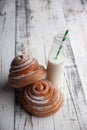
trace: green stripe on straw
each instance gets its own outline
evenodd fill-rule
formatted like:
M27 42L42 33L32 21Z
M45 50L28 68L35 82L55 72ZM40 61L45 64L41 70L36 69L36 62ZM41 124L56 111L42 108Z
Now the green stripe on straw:
M60 52L63 46L63 44L64 43L62 43L59 48L57 53L55 59L57 59ZM66 35L68 34L69 30L66 30L66 32L64 34L62 41L63 42L66 40Z

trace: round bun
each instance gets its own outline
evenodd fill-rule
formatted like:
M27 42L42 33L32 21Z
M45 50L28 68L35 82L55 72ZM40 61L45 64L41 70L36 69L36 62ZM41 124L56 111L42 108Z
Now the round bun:
M50 81L46 80L41 80L39 81L38 81L35 83L29 86L28 86L25 88L24 89L22 96L22 102L23 106L27 112L29 112L34 115L37 116L41 117L48 116L58 111L61 106L63 102L63 100L62 93L55 88L51 83Z
M38 61L37 60L33 58L28 58L30 57L25 55L21 55L13 59L12 64L11 62L11 67L9 73L8 80L10 85L15 88L21 88L33 83L39 80L46 78L46 73L47 73L43 66L39 65Z

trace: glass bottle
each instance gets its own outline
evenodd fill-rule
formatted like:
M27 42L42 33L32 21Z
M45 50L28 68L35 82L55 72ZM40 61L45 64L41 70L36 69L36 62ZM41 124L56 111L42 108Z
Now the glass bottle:
M65 58L65 42L62 42L63 35L58 35L58 34L54 36L53 45L49 53L48 59L47 72L47 79L51 81L55 86L59 88L60 83L62 78L64 66ZM59 55L58 53L58 57L57 55L60 45L63 45L62 50L61 48Z

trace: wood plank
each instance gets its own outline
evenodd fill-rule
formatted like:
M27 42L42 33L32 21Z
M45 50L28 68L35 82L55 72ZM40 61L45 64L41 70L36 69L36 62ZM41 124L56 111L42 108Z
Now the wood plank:
M74 67L66 67L65 71L66 69L66 71L65 75L67 84L72 98L73 100L73 102L75 106L75 108L77 115L78 120L80 125L80 129L82 130L86 130L87 128L87 106L85 97L83 89L79 76L79 74L78 74L76 66L72 66Z
M87 50L87 24L86 26L87 20L87 13L84 8L82 4L81 5L82 1L81 3L82 0L75 1L71 0L72 1L68 0L64 0L63 2L63 6L65 18L67 23L67 25L70 30L70 38L71 44L74 54L78 70L81 80L83 88L85 95L86 101L87 103L87 80L86 82L87 76L87 52L86 54Z
M16 3L16 31L17 29L16 34L16 55L20 55L20 54L25 52L26 54L28 50L27 51L27 47L24 46L27 46L29 44L28 40L27 25L27 16L26 12L27 8L26 10L26 3L25 5L26 1L23 0L19 1L21 0L17 0Z
M53 130L59 130L57 129L66 130L68 129L73 130L80 130L80 127L78 119L76 114L76 110L75 110L71 95L68 87L68 84L67 84L65 75L64 75L62 84L61 85L61 89L59 90L62 90L64 98L64 103L62 109L57 113L53 116L54 123L54 127L55 129Z
M8 128L9 130L13 130L14 128L14 90L8 86L7 86L6 82L7 83L9 69L11 61L13 58L15 54L15 0L2 0L4 1L0 1L0 130L6 130Z
M25 47L26 46L33 50L33 55L38 59L39 63L45 66L46 66L45 62L43 41L42 36L42 23L40 21L40 17L39 19L40 13L39 11L38 13L39 7L40 9L39 5L39 1L37 0L36 2L34 1L18 1L18 4L21 5L20 3L22 3L22 7L21 11L19 6L18 5L19 17L21 16L21 20L26 19L26 25L28 30L27 31L27 35L29 47L28 45L23 46ZM36 127L39 130L44 129L48 129L53 130L53 123L52 116L42 119L44 118L38 118L31 115L25 112L18 103L18 106L17 103L18 102L16 99L15 114L16 112L15 119L15 129L17 130L21 130L19 129L24 130L31 129L36 130ZM22 36L21 38L22 33L21 29L19 30L19 27L21 28L23 23L21 25L20 22L17 22L18 26L17 31L21 32L20 33L20 39L18 43L17 41L17 44L21 43L20 41L23 41ZM44 125L48 122L47 121L51 124L49 125ZM37 50L37 46L39 46L39 51ZM20 95L18 93L20 92L16 92L16 95ZM17 49L17 54L18 52L19 51L21 50L18 50L18 47ZM24 17L26 14L26 18ZM25 38L26 40L26 35ZM22 22L24 21L20 21ZM24 10L26 11L23 11ZM19 100L20 102L20 99Z
M65 26L65 22L62 7L61 2L56 0L55 1L51 1L45 0L47 1L41 1L37 0L35 1L29 0L25 1L21 0L22 1L18 1L17 4L22 6L22 8L21 10L19 5L18 8L19 13L18 17L22 16L19 19L19 21L21 21L22 24L21 24L17 20L18 24L17 30L19 33L20 39L18 43L19 44L23 40L21 36L22 35L22 31L21 29L23 26L21 25L24 23L22 23L24 18L27 19L26 21L27 31L27 36L29 44L29 46L33 48L35 57L39 60L39 62L45 66L46 66L46 62L48 57L48 54L52 44L52 41L54 34L59 33L63 33ZM75 109L70 95L68 89L65 79L64 77L64 83L61 88L61 89L64 93L64 99L65 99L63 107L60 111L53 116L42 118L32 116L24 111L21 107L20 100L20 95L17 99L20 101L16 100L15 113L15 129L18 130L25 130L30 129L37 130L35 129L41 130L45 129L56 130L60 128L60 129L65 130L65 128L67 129L76 130L74 129L79 130L79 125ZM71 47L69 45L67 54L71 54L67 60L67 65L69 64L70 66L75 64L75 62L72 53L72 49L70 52ZM18 94L19 96L21 92L19 90L16 94L16 97ZM17 49L17 53L19 51L21 51ZM26 35L24 38L26 39ZM58 7L59 5L59 9ZM26 18L25 17L26 14ZM20 30L19 29L20 26Z

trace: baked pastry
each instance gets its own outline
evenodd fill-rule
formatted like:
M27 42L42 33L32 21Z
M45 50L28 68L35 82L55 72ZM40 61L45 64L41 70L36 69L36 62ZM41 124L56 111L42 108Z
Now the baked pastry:
M38 61L37 60L33 58L28 58L30 57L25 55L21 55L13 59L12 64L11 62L11 67L9 72L8 81L11 86L15 88L21 88L33 83L39 80L46 78L46 73L47 73L43 66L39 65Z
M52 114L59 110L59 109L61 106L63 102L63 100L62 93L57 90L51 83L50 81L46 80L42 80L38 81L35 83L29 86L25 87L22 95L22 102L23 106L27 112L29 112L36 116L42 117L51 115Z

